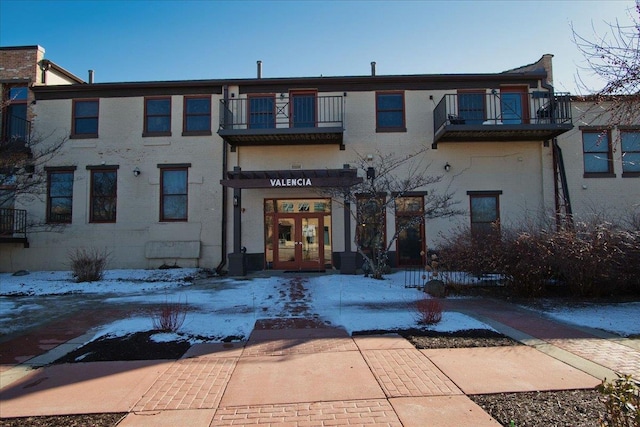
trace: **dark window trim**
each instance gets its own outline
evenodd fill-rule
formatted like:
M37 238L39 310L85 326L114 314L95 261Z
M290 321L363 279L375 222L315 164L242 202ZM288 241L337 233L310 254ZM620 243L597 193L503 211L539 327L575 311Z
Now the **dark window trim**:
M172 111L171 112L172 106L172 96L154 96L152 97L144 97L144 117L143 130L142 137L150 137L167 136L171 136L172 134L171 130L155 132L156 131L148 131L148 122L147 105L147 101L152 100L168 100L169 104L169 115L168 113L169 121L169 125L170 129L171 129ZM166 117L166 115L156 115L159 117Z
M640 172L623 172L621 176L623 177L621 178L633 178L640 177Z
M625 164L624 157L626 153L640 154L640 151L636 151L624 150L622 142L624 132L625 133L632 133L636 134L640 133L640 127L636 126L636 127L631 126L619 127L620 137L620 148L622 159L622 178L632 177L636 177L640 176L640 171L625 171Z
M90 170L90 193L89 204L90 202L89 211L89 223L116 223L117 219L117 189L118 187L117 182L118 176L117 171L120 167L116 165L105 165L103 166L86 166L87 170ZM94 217L93 207L94 203L94 172L115 172L116 176L115 191L115 195L114 195L116 206L116 211L113 219L105 220L95 220Z
M500 190L479 190L475 191L467 191L467 195L473 196L480 195L502 195L504 191Z
M212 135L212 105L211 96L201 95L185 95L183 98L183 127L182 136L208 136ZM193 99L204 99L209 101L209 114L187 114L187 101ZM209 123L209 130L203 130L193 131L187 130L187 118L190 116L208 116L209 118L208 125Z
M166 168L189 168L193 165L190 163L169 163L165 164L157 164L157 167L161 169Z
M477 224L496 224L496 230L499 234L500 230L501 220L501 214L500 197L503 193L502 190L497 190L493 191L489 190L481 190L477 191L467 191L467 195L469 196L469 206L470 224L470 228L473 235L474 232L473 227L474 223ZM477 197L494 197L496 201L496 214L497 220L490 222L474 222L473 217L472 200Z
M609 178L616 177L613 165L613 153L611 137L611 127L599 127L597 126L593 127L581 126L581 140L583 159L583 178ZM595 134L593 133L601 134L606 132L607 142L608 147L607 154L607 162L608 170L605 172L589 172L585 171L584 144L584 135L587 134ZM589 154L594 152L585 152Z
M160 196L159 219L160 222L188 222L188 202L189 198L188 194L189 174L189 166L183 166L163 167L159 168L160 170ZM186 196L185 207L185 218L164 218L164 200L165 196L164 189L164 171L186 171L186 194L171 194L174 195Z
M375 91L375 107L376 129L376 133L395 132L407 132L406 123L406 106L405 91ZM402 95L402 126L398 127L382 127L379 125L378 118L379 109L378 108L378 95ZM384 110L387 111L397 111L395 110Z
M46 224L72 224L73 206L73 184L70 197L63 197L71 199L71 211L67 220L52 220L51 209L51 204L52 198L50 190L51 190L51 175L56 174L70 173L72 176L72 183L75 178L74 173L77 168L75 166L67 167L45 167L45 171L47 172L47 192L46 215ZM62 197L56 197L59 198L64 198Z
M100 105L99 98L92 98L88 99L72 99L72 129L70 139L83 139L98 138L99 123ZM95 133L78 133L76 130L76 104L79 102L85 103L88 102L93 102L97 103L98 110L96 116L84 116L81 118L95 118L97 121L97 128Z

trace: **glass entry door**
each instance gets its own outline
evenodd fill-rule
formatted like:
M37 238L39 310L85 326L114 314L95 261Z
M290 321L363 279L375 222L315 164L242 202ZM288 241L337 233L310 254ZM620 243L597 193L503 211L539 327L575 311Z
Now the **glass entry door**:
M322 216L309 214L297 214L289 216L277 216L277 245L275 245L274 268L289 270L303 270L307 269L318 270L324 269L324 229Z

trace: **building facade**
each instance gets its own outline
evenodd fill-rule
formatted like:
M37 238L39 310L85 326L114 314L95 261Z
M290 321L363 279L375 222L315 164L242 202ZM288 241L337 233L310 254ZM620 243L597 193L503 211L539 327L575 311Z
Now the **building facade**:
M382 234L387 240L401 229L388 259L392 266L424 265L426 252L437 247L440 237L463 225L481 231L495 223L518 224L529 218L565 213L575 186L582 188L582 129L574 124L570 96L553 91L551 55L544 55L538 62L502 73L386 76L376 76L374 62L370 75L345 77L262 78L261 62L255 79L238 79L128 83L100 83L32 87L35 98L33 126L53 144L64 141L55 156L37 168L46 178L46 190L41 197L15 200L39 231L28 234L28 249L16 242L0 244L0 272L22 269L67 269L69 252L83 248L98 248L110 254L110 268L154 268L164 265L212 268L238 276L254 270L321 271L336 269L351 274L362 265L356 250L365 243L367 219L359 217L357 207L343 202L331 189L349 188L375 176L376 158L412 157L397 169L398 176L409 175L418 164L441 179L433 185L403 194L385 217ZM464 214L455 217L415 221L407 228L407 218L421 214L429 195L435 192L448 193ZM619 194L638 194L637 179L621 179L624 188ZM601 181L589 180L589 187Z

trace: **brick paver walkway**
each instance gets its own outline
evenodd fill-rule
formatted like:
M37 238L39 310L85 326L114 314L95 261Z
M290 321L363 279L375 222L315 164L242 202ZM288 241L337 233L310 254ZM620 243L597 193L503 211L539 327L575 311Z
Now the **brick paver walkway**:
M358 351L357 347L351 338L321 338L312 340L304 339L290 339L256 342L248 342L244 350L243 356L278 356L294 354L306 354L327 352L350 351Z
M230 408L221 408L217 410L211 426L242 426L246 425L268 427L295 426L328 426L347 425L352 426L403 427L390 403L386 400L380 399L374 400L366 400L304 403L275 405L241 406Z
M640 378L640 351L634 349L613 341L595 338L585 338L577 339L548 339L549 343L577 355L620 373L629 374L636 378Z

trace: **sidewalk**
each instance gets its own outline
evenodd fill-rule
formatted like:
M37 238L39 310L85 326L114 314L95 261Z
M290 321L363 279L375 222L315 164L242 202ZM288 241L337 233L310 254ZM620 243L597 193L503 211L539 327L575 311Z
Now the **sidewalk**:
M522 341L528 346L463 349L417 350L407 340L395 335L349 337L344 330L325 327L313 319L292 317L258 321L247 343L195 344L179 361L98 362L47 366L33 370L23 365L2 372L0 395L0 417L108 412L129 412L119 426L207 426L258 425L298 426L315 425L440 426L495 426L500 425L465 395L471 394L592 388L617 371L640 375L640 350L637 340L626 340L600 332L566 325L505 302L486 299L445 299L445 310L460 311L487 323L499 331ZM295 304L296 315L308 315L303 304ZM35 366L47 362L47 354L36 358ZM291 292L297 288L292 280Z

